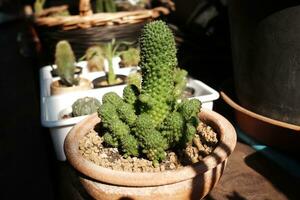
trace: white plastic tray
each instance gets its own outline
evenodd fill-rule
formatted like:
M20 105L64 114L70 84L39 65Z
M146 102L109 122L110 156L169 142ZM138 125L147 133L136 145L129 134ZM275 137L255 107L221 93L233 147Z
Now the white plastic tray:
M51 136L54 145L54 149L56 153L57 159L62 161L66 160L64 152L63 147L64 140L67 134L74 125L86 117L86 116L75 117L67 119L59 119L60 113L64 110L70 108L73 103L79 98L86 97L94 97L101 101L103 95L110 91L115 91L118 95L122 96L124 85L103 88L93 89L89 90L70 93L59 95L50 96L50 85L53 80L56 79L51 76L51 66L45 66L40 71L40 83L41 95L40 99L41 103L41 122L44 127L49 127ZM202 82L193 78L189 78L187 86L195 89L195 98L199 99L202 103L202 107L209 109L213 109L213 101L219 98L219 93L213 89ZM104 75L104 72L98 72L88 73L86 67L86 62L81 62L77 65L83 67L83 71L81 76L86 78L92 80L97 77ZM120 74L127 75L131 72L136 70L136 67L125 68L115 69L116 73Z
M195 93L193 94L196 96L191 98L195 98L201 101L202 103L202 107L205 108L212 110L213 108L213 101L218 99L219 97L219 93L204 83L198 80L191 78L189 78L188 81L187 86L195 89Z

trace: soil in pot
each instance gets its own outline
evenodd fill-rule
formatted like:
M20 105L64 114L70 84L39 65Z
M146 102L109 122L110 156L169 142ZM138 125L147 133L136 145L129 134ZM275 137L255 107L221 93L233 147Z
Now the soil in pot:
M92 89L92 85L90 81L89 80L84 78L80 78L79 81L78 85L76 85L68 87L62 84L61 84L59 80L57 80L51 83L50 87L51 93L51 95L56 95L73 92L78 91L82 91Z
M127 81L127 76L118 74L117 73L116 78L117 80L115 84L108 84L107 79L107 77L105 76L99 77L95 79L92 81L94 89L95 88L97 88L106 87L120 85L125 84Z
M117 148L106 147L101 136L94 130L92 130L81 139L79 143L79 148L80 152L84 158L100 166L116 170L132 172L156 172L168 170L175 170L187 165L198 162L206 156L211 153L216 146L218 142L217 135L213 129L205 124L201 122L198 127L196 136L193 140L193 144L188 145L185 149L181 149L175 152L171 151L167 152L167 159L161 163L160 162L159 166L154 167L151 161L142 158L132 157L128 157L126 158L119 154L119 152Z

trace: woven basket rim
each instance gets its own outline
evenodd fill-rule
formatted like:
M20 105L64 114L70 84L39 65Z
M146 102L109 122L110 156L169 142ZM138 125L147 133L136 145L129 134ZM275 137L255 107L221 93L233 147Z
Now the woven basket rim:
M91 15L85 16L80 15L60 16L44 16L46 15L54 11L54 10L58 10L62 11L68 8L67 4L62 6L52 7L44 10L41 14L35 15L34 22L37 26L44 26L49 27L60 26L63 30L67 30L81 28L88 28L98 26L118 25L123 24L130 24L139 23L149 19L153 19L157 18L162 15L168 15L171 11L165 7L156 7L151 9L147 9L132 11L121 11L114 13L96 13Z

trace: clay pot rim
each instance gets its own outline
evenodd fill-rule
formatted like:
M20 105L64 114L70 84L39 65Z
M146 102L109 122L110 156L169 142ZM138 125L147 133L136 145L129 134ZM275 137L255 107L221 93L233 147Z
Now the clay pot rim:
M186 166L174 171L154 172L127 172L114 170L96 165L96 164L83 158L79 151L79 138L83 137L88 131L101 121L96 112L89 116L79 123L74 126L68 134L65 140L64 148L67 159L72 166L80 172L85 175L99 181L115 185L132 186L154 186L170 184L185 181L216 167L216 166L225 161L234 149L237 140L236 131L229 121L219 114L213 111L203 108L199 115L198 115L201 120L214 128L219 135L219 144L210 155L207 156L201 161L192 165Z
M295 131L298 131L300 134L300 126L277 120L261 115L253 112L239 105L235 102L223 91L221 91L220 94L222 99L231 107L239 112L240 112L250 117L264 122L268 124L277 126L281 127Z

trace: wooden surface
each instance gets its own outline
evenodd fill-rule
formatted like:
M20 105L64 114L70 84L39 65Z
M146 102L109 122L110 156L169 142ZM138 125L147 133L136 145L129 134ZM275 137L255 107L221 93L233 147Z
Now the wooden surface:
M275 200L300 199L300 192L299 188L300 184L300 179L292 176L288 174L280 168L274 163L263 156L258 152L257 152L244 143L238 142L235 150L229 159L227 166L221 179L218 184L204 200L259 200ZM59 189L59 195L60 199L69 200L76 200L91 199L85 192L75 177L73 169L66 163L59 163L58 165L60 174L59 175L59 184L57 185Z

